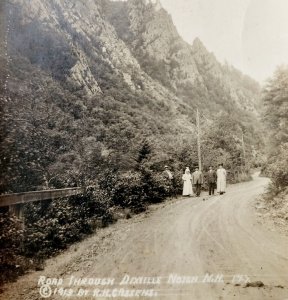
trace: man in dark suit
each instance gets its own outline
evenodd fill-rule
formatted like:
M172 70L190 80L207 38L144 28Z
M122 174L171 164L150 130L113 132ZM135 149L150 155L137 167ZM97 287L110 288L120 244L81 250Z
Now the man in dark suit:
M208 173L207 171L206 177L208 185L209 191L209 195L214 195L214 191L216 184L217 179L217 175L215 171L214 171L212 166L210 166L209 169Z
M171 171L170 171L168 166L166 165L165 165L163 173L163 176L168 180L173 180L173 175Z
M175 179L172 172L170 170L168 166L167 165L164 167L163 176L165 178L168 188L168 195L171 197L175 196L173 197L177 198L176 186Z
M193 172L192 177L192 183L195 187L195 192L197 197L199 197L201 192L201 188L203 183L203 175L201 171L200 172L198 167L196 167L195 170L195 172Z

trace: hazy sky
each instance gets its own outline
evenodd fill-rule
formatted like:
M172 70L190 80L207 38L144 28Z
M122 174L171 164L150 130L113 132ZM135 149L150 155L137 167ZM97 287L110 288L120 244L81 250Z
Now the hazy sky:
M288 0L161 0L163 7L170 13L179 32L186 41L190 43L198 36L202 41L209 51L213 52L220 61L226 60L245 73L251 76L262 83L266 79L272 75L277 65L284 64L288 64Z

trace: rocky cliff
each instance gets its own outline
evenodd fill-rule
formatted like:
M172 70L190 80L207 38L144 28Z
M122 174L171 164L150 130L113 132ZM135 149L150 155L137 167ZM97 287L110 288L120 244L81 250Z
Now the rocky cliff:
M184 102L193 108L197 106L204 109L209 105L214 109L225 109L225 105L236 104L240 110L247 110L255 112L255 100L258 95L258 84L231 67L221 65L212 53L208 52L204 46L198 38L190 45L183 41L176 29L170 16L162 7L159 1L130 0L126 2L92 0L88 1L77 0L69 1L55 0L49 1L25 0L13 0L10 9L11 13L10 17L15 28L10 37L9 44L11 52L15 51L30 61L31 64L50 74L53 78L72 86L72 90L81 90L88 95L102 93L101 84L102 77L107 75L108 71L116 76L134 92L145 90L153 94L154 101L158 102L162 98L161 93L168 93L174 100L168 103L169 107L174 107Z
M180 137L191 137L195 131L195 107L211 120L220 109L246 122L255 118L255 105L259 87L254 81L230 66L221 65L197 38L192 45L185 43L178 33L169 14L164 10L159 1L141 0L118 1L98 0L13 0L1 2L1 25L5 41L0 50L0 61L2 69L1 103L4 110L1 138L2 155L1 166L9 175L1 181L1 187L8 184L12 190L25 190L33 180L33 185L42 184L52 178L61 178L60 182L69 185L72 178L79 178L79 172L98 172L104 163L126 169L133 165L134 146L146 136L164 152L157 158L159 162L171 159L170 151L176 151L183 141ZM91 165L95 166L94 170L89 169Z
M174 92L192 106L196 105L204 109L207 104L211 106L210 110L223 109L225 105L229 107L231 103L236 104L238 108L256 113L255 104L259 91L259 87L257 83L247 76L245 76L233 68L228 66L222 65L218 62L213 54L208 51L202 43L199 38L196 38L192 45L187 44L179 35L174 25L171 17L161 6L159 1L155 2L151 1L131 0L125 2L112 2L106 3L105 14L109 21L115 28L120 38L125 42L139 62L141 66L149 75ZM208 104L204 99L209 99Z

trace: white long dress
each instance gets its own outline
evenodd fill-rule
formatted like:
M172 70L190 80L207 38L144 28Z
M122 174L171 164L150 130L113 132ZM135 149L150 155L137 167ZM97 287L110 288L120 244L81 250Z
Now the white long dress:
M225 192L226 190L226 170L224 168L221 168L217 169L217 191L218 193Z
M182 178L184 182L183 187L183 196L192 196L193 194L192 184L191 180L192 178L191 174L183 174Z

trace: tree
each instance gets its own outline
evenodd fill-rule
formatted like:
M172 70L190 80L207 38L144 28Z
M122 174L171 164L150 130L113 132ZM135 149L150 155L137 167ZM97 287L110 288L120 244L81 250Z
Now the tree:
M287 158L288 138L288 66L281 66L275 71L274 75L267 83L263 91L263 100L265 107L264 116L263 118L267 125L268 130L266 131L270 132L269 139L269 147L268 162L266 168L269 176L271 176L274 187L278 190L287 187L288 183L288 162Z
M277 147L283 143L287 143L288 141L288 81L288 66L281 66L275 71L274 75L268 82L265 87L263 91L263 99L265 107L264 119L271 133L270 140L273 144L273 145Z

